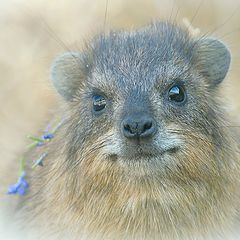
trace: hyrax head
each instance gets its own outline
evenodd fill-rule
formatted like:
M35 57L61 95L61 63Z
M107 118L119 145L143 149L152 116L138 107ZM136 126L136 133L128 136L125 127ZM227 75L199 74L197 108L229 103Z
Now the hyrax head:
M52 68L52 78L53 84L66 101L69 110L67 114L69 125L66 139L68 148L68 161L73 162L81 159L82 164L90 158L92 162L97 161L99 166L112 166L134 175L138 174L142 175L171 173L197 175L204 169L211 169L207 172L215 171L216 158L214 157L222 144L223 138L220 126L222 121L221 114L217 100L217 88L228 72L230 61L230 54L224 44L213 38L194 38L186 31L174 25L162 22L134 32L115 32L97 37L86 51L81 53L67 53L57 58Z

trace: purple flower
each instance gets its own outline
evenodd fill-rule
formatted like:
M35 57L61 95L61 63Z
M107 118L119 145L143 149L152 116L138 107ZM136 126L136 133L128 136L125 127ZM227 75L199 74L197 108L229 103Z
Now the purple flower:
M11 194L15 194L24 195L26 192L29 186L28 182L25 179L25 173L23 173L19 178L17 183L13 185L12 185L8 188L8 192L6 193Z
M44 141L46 140L50 140L55 136L51 133L47 133L43 135L42 134L41 140L43 141L38 141L36 144L37 147L40 147L44 145Z
M55 136L51 133L46 133L48 134L43 135L43 139L45 140L49 139L49 140L53 138Z

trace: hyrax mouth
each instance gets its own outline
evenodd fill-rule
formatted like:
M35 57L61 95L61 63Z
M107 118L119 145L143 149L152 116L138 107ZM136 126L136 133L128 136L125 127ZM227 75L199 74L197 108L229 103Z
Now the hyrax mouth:
M133 163L136 162L154 163L157 162L160 164L166 161L171 157L171 161L176 158L179 153L183 147L183 141L175 135L166 133L166 130L158 129L157 133L153 137L144 139L124 138L123 136L119 134L113 133L113 130L110 131L107 143L102 150L102 154L105 156L108 161L119 163L120 162L124 163L129 162Z
M129 138L131 139L126 138L121 135L117 134L111 134L106 145L103 150L104 155L106 155L109 160L113 161L117 161L120 159L123 161L133 161L131 162L138 161L157 161L161 162L166 156L172 156L172 158L176 154L181 150L182 142L178 137L172 134L168 133L164 130L158 129L157 133L152 137L144 139L139 139Z
M151 145L149 147L149 143L148 145L141 144L143 145L129 146L124 148L122 156L123 157L134 160L146 160L146 161L152 158L156 158L160 160L167 154L169 155L173 155L177 153L179 151L180 147L177 146L165 148L166 149ZM117 159L117 154L116 157Z

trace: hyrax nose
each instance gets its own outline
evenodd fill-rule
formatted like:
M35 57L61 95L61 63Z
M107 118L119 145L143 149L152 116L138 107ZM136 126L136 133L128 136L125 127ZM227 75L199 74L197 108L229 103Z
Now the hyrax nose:
M156 131L156 125L154 121L151 117L143 115L136 115L134 116L130 116L124 119L122 123L122 127L123 135L127 138L134 138L138 139L140 138L144 139L145 138L149 138L153 136Z

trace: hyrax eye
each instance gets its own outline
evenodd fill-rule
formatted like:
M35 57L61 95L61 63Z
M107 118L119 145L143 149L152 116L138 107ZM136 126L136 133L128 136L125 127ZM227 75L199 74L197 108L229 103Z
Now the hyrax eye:
M173 86L169 89L168 96L169 101L179 103L185 102L184 101L186 97L185 91L183 87L179 85L175 85Z
M106 107L106 100L103 96L99 95L95 95L94 97L93 95L93 107L94 111L98 112L102 110Z

